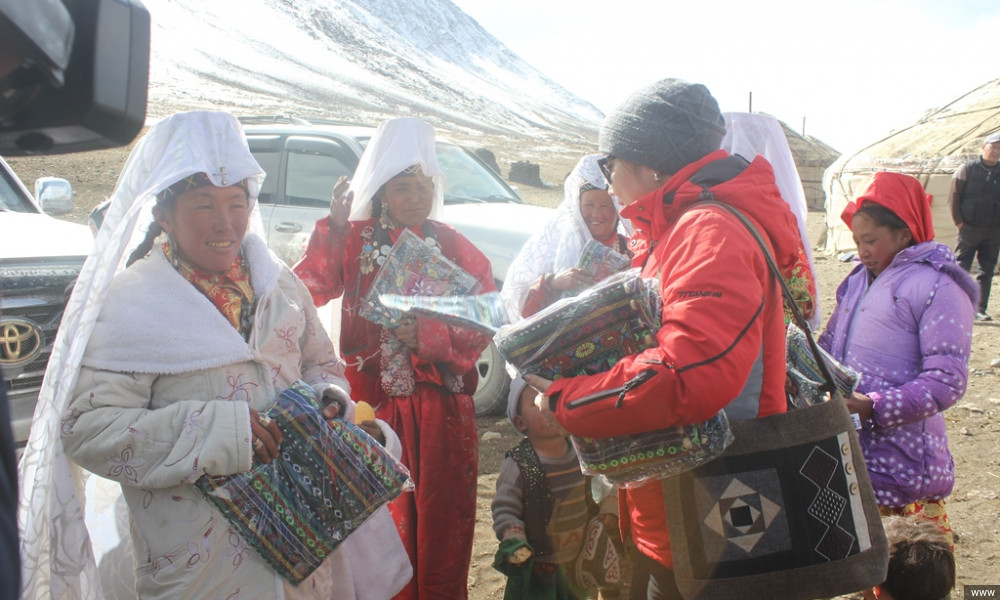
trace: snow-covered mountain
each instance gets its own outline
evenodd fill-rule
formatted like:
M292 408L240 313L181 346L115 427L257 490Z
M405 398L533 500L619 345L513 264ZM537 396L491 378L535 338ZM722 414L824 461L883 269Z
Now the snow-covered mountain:
M448 0L145 0L153 22L150 109L153 114L184 108L222 106L242 115L283 113L339 119L372 124L392 116L409 115L425 118L440 128L467 136L540 137L573 145L596 141L596 128L602 116L597 108L566 91L517 56Z

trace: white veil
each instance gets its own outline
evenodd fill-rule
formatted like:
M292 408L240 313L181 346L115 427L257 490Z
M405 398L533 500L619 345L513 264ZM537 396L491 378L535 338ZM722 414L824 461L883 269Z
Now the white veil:
M808 208L803 189L793 157L782 128L778 121L772 116L756 113L726 112L724 116L726 124L726 131L721 147L733 154L738 154L752 161L757 154L761 155L772 165L776 182L782 197L789 206L796 219L800 235L817 287L815 302L816 310L809 324L815 329L819 327L821 318L820 309L819 284L813 261L811 245L808 238L806 227Z
M608 185L596 162L603 154L591 154L582 158L567 177L564 183L564 197L555 214L538 233L529 238L511 264L506 274L501 294L511 318L519 319L530 287L544 273L555 273L576 265L587 242L593 238L583 218L580 208L581 187L585 184L601 189L607 189ZM620 217L616 232L627 236L628 232ZM620 211L620 206L615 198L615 207Z
M143 239L157 192L196 172L205 172L215 185L230 185L247 178L251 205L254 209L264 173L250 153L238 119L226 113L197 111L174 115L157 123L133 149L118 180L104 223L96 238L94 250L84 264L61 321L37 403L28 444L19 466L20 486L19 515L23 589L22 598L33 600L45 598L100 599L110 597L102 588L95 554L115 546L115 539L92 544L92 533L100 527L101 535L121 536L112 510L93 510L94 501L89 495L96 486L87 484L89 474L68 460L61 441L61 422L75 385L83 355L113 276L122 269L130 251ZM121 494L117 483L109 487ZM255 216L258 232L260 216Z
M434 184L434 196L429 219L439 220L443 209L444 185L444 174L438 163L435 146L435 132L430 124L420 119L409 117L388 120L381 123L366 147L351 182L350 189L354 194L349 220L356 221L371 218L372 198L385 183L403 171L415 165L419 165L424 175L430 176Z

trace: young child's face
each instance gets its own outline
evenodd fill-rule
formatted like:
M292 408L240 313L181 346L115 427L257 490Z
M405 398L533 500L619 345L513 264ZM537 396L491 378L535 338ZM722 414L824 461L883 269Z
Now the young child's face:
M536 396L538 392L530 386L526 386L519 397L519 413L515 418L515 423L519 431L525 434L531 441L558 437L563 437L567 434L553 417L544 415L534 402Z

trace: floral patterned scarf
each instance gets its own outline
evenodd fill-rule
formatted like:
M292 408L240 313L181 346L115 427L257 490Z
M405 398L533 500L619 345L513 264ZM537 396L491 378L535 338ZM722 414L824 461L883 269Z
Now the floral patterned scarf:
M235 328L240 332L244 339L248 340L252 328L255 297L250 281L250 276L242 250L227 270L220 274L210 274L199 270L178 254L169 242L163 242L163 250L168 259L179 273L207 297Z

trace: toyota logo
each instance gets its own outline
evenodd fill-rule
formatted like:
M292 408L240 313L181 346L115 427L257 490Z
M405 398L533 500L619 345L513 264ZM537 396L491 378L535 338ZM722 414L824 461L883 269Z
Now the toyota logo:
M36 325L26 320L14 319L0 319L0 365L12 365L29 362L39 354L43 347L42 333Z

